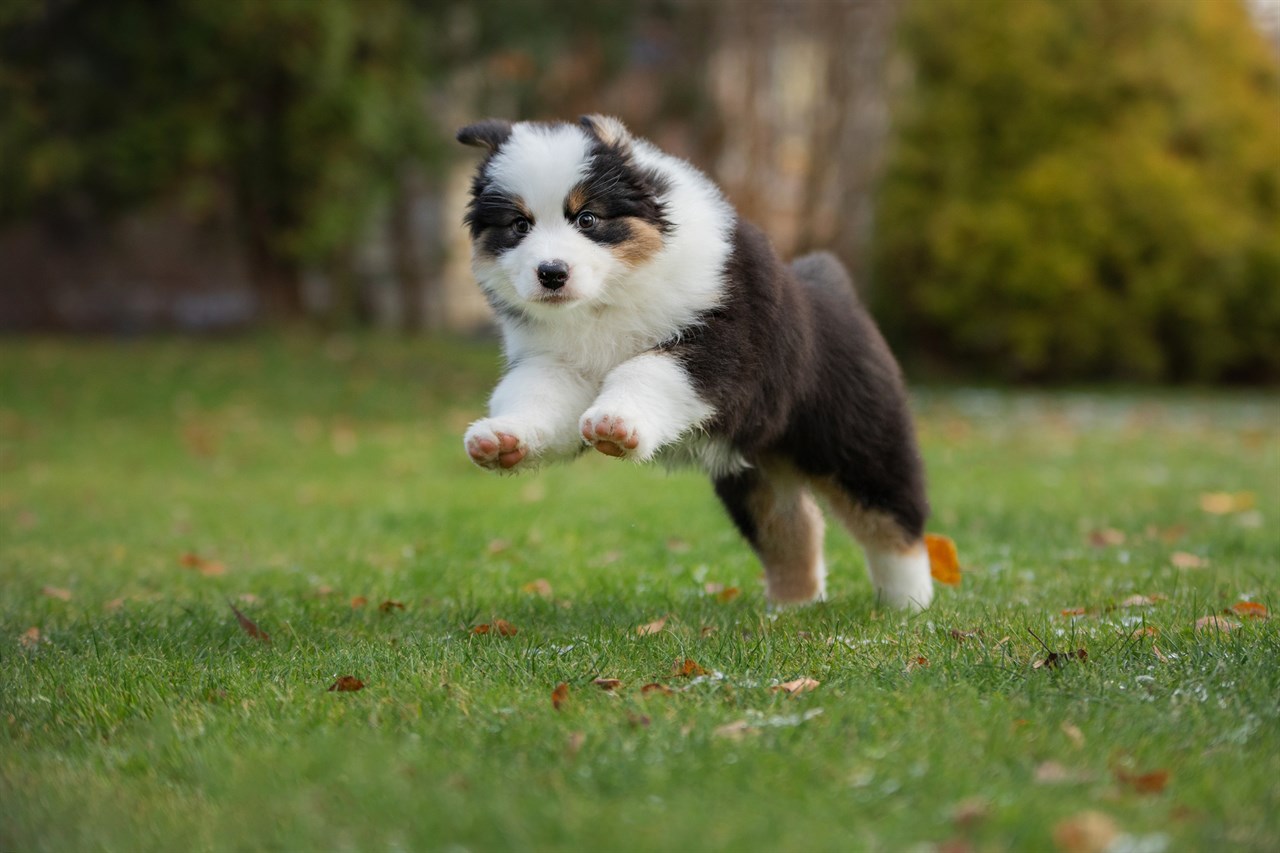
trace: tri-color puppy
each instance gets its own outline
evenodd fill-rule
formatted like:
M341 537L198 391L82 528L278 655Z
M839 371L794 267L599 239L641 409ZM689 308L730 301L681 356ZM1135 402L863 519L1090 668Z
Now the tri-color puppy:
M917 609L929 606L934 592L922 533L928 510L922 467L900 371L839 261L827 253L811 254L785 266L760 230L739 218L715 185L692 166L635 137L615 118L589 115L576 124L484 121L459 130L458 141L488 150L473 182L466 222L473 240L472 269L501 323L509 369L492 394L489 416L473 423L465 434L465 448L476 465L496 471L516 471L576 456L588 446L615 458L698 464L712 477L719 498L764 565L769 599L776 603L804 603L824 597L823 518L816 499L821 497L864 547L873 584L884 603Z

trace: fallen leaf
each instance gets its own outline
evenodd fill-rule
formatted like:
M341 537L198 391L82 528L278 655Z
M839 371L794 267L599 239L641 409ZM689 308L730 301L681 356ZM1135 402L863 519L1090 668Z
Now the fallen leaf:
M740 720L728 724L722 725L713 730L712 735L716 737L724 738L732 740L740 740L748 734L755 732L747 720Z
M1200 495L1199 501L1200 509L1209 514L1222 515L1247 511L1253 509L1256 503L1256 496L1251 492L1244 491L1235 493L1221 492L1204 493Z
M553 595L551 584L545 579L540 578L523 585L521 589L524 593L534 594L547 599L551 598Z
M1063 722L1060 727L1062 732L1070 739L1077 748L1082 748L1085 743L1085 739L1081 730L1076 726L1068 722Z
M714 626L708 626L703 626L700 631L700 635L703 639L715 633L718 629Z
M723 603L727 603L735 598L740 594L740 590L736 587L726 587L722 584L716 583L708 583L704 585L705 592L709 595L713 595L717 600Z
M1195 632L1200 633L1219 632L1224 633L1228 633L1233 630L1240 627L1240 623L1227 617L1215 615L1210 615L1198 619L1195 624Z
M1165 596L1159 595L1149 596L1138 594L1127 597L1118 605L1123 608L1142 607L1151 606L1160 601L1165 600Z
M682 661L676 661L673 667L672 675L679 677L694 677L708 674L707 671L693 660L687 658Z
M365 686L364 682L354 676L348 675L342 675L328 689L329 692L352 692L362 690Z
M1189 552L1178 551L1174 552L1170 555L1170 563L1175 567L1181 569L1198 569L1206 567L1209 564L1207 560Z
M1133 639L1140 639L1144 637L1155 637L1159 635L1159 627L1149 625L1138 628L1131 632L1130 637Z
M353 609L358 609L363 607L369 602L366 596L357 596L352 598L350 604Z
M1131 773L1123 769L1116 769L1115 775L1118 782L1129 786L1139 793L1146 794L1157 794L1163 792L1168 783L1170 775L1168 770L1162 769L1140 774Z
M1043 785L1056 784L1078 784L1091 781L1091 777L1085 772L1070 769L1055 761L1045 761L1036 767L1033 777L1034 783Z
M949 585L959 585L961 581L961 572L956 545L953 540L946 536L935 534L925 534L924 538L929 558L931 574L933 578L941 583Z
M30 649L36 647L41 643L43 639L39 628L33 625L19 636L19 644L24 648Z
M1119 827L1111 817L1103 813L1095 811L1085 811L1057 823L1052 830L1053 839L1058 848L1066 853L1103 853L1115 840L1119 834Z
M265 643L270 644L270 636L232 604L228 600L228 605L235 615L237 621L244 632L251 637Z
M970 827L986 819L990 815L991 804L985 797L975 796L958 801L952 808L951 815L952 822L961 827Z
M908 661L906 668L908 672L918 668L927 668L929 665L929 660L923 656L918 656Z
M469 632L474 635L484 635L489 633L492 627L487 623L474 626Z
M496 631L502 636L507 637L514 636L518 633L518 629L510 623L501 619L497 619L493 624Z
M564 705L568 700L569 694L569 687L567 683L561 682L553 689L551 696L553 707L557 711L561 710Z
M1068 660L1076 659L1083 661L1087 659L1087 651L1083 648L1074 651L1058 652L1052 651L1036 633L1029 628L1026 629L1048 653L1047 657L1036 660L1033 664L1033 669L1059 667Z
M592 683L604 690L611 691L623 685L620 679L612 678L595 678Z
M656 620L637 627L635 632L639 636L648 636L662 631L667 621L668 617L664 616Z
M57 599L65 602L71 600L72 594L70 590L64 588L49 586L44 586L41 590L41 594L48 597Z
M1073 607L1060 610L1062 616L1077 616L1086 615L1088 611L1083 607Z
M1112 528L1105 528L1103 529L1091 531L1088 538L1090 545L1097 548L1118 546L1124 544L1126 540L1126 536L1122 531Z
M1269 618L1268 608L1261 603L1241 600L1232 605L1230 611L1239 616L1246 618L1265 619Z
M1161 651L1153 642L1152 650L1154 654L1160 662L1165 663L1169 663L1169 658L1161 652Z
M205 576L211 577L224 575L226 571L225 565L219 561L206 559L192 552L186 552L178 560L183 567L195 570Z
M660 683L655 682L643 685L641 691L642 695L658 694L661 695L672 695L674 691L669 687Z
M821 681L806 677L802 677L797 679L779 684L771 688L771 692L784 692L789 695L793 695L814 690L820 685Z

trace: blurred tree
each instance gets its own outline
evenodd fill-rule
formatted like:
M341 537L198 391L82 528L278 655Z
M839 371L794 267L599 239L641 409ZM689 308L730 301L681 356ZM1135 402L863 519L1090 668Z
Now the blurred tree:
M488 61L470 109L487 102L491 80L515 97L520 114L536 109L538 74L577 33L621 33L627 10L612 3L568 13L550 0L509 0L476 5L457 0L116 0L7 0L0 13L0 223L28 219L93 224L161 199L175 199L194 216L222 205L233 208L265 313L276 318L301 312L303 269L325 268L333 281L351 277L352 257L373 213L386 210L396 276L416 285L424 278L405 242L435 236L412 234L408 184L415 173L437 183L453 151L452 117L432 109L457 73ZM340 288L339 313L359 310L351 287Z
M978 16L968 0L916 0L905 13L900 37L915 74L898 112L895 150L880 195L876 252L877 296L894 332L942 363L971 366L1016 378L1280 379L1280 76L1275 58L1238 3L1221 0L988 0Z

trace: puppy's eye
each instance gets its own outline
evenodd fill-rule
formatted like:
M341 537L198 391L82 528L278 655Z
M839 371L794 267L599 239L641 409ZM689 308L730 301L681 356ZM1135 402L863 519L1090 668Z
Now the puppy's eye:
M592 228L597 224L597 216L589 211L582 211L577 217L575 221L578 228L585 230Z
M511 227L516 233L521 235L528 234L532 226L530 221L524 217L517 217L512 223Z

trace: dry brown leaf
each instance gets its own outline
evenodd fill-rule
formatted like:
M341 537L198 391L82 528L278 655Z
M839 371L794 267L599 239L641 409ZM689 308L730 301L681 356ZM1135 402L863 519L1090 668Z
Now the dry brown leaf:
M1050 760L1042 763L1036 767L1033 778L1035 783L1044 785L1057 784L1077 784L1091 781L1091 777L1085 772L1070 769L1055 761Z
M1240 627L1240 623L1224 616L1210 615L1198 619L1195 624L1195 631L1198 633L1228 633L1233 630Z
M701 666L693 660L687 658L682 661L676 661L672 670L672 675L679 677L693 677L706 675L707 671Z
M179 562L184 567L198 571L202 576L213 577L220 576L226 573L226 566L219 561L204 558L192 552L187 552L180 557Z
M551 696L553 707L557 711L561 710L568 700L570 691L567 683L561 682L553 689Z
M474 635L484 635L489 633L491 629L491 624L485 623L474 626L470 629L470 633Z
M1138 628L1131 632L1130 639L1140 639L1146 637L1155 637L1159 635L1159 627L1149 625Z
M654 694L663 695L672 695L674 691L669 687L660 683L655 682L643 685L641 691L642 695L650 695Z
M727 587L716 594L716 598L719 602L724 603L730 602L740 594L739 588L735 587Z
M948 585L959 585L961 581L961 572L956 545L953 540L946 536L935 534L925 534L924 538L929 558L932 577L939 582Z
M550 599L553 595L552 585L546 579L540 578L523 585L521 589L523 592L540 596L540 597Z
M1063 722L1060 727L1062 732L1070 739L1077 748L1083 748L1085 741L1083 733L1077 726L1068 722Z
M356 596L351 599L350 606L354 609L358 609L363 607L369 602L366 596Z
M704 638L708 637L715 633L718 629L714 626L708 626L703 626L700 631L700 636Z
M36 647L42 642L43 638L38 627L32 626L19 636L19 644L24 648L30 649Z
M1232 605L1229 611L1242 618L1269 619L1268 607L1258 602L1246 601L1241 600Z
M1207 560L1189 552L1178 551L1174 552L1170 555L1170 563L1175 567L1181 569L1199 569L1209 566Z
M740 720L728 724L722 725L713 730L712 735L716 737L724 738L732 740L740 740L748 734L756 732L747 720Z
M65 602L71 600L72 594L69 589L51 586L44 586L41 590L41 594L48 597L57 599Z
M386 600L381 603L378 606L379 611L383 613L389 613L396 609L401 610L405 610L405 606L402 602L393 600Z
M518 633L518 629L510 623L501 619L496 619L493 626L500 636L509 637L514 636Z
M806 677L802 677L797 679L779 684L771 688L771 692L784 692L789 695L793 695L814 690L820 685L821 681Z
M663 630L668 618L666 615L653 621L637 627L635 632L639 636L647 636L655 634Z
M614 678L595 678L592 683L603 690L612 691L622 686L621 680Z
M1054 826L1052 834L1054 842L1063 853L1103 853L1115 840L1120 832L1118 825L1109 815L1095 811L1085 811L1059 822Z
M352 692L361 690L365 687L365 683L354 676L348 675L342 675L328 689L329 692Z
M1073 607L1060 610L1062 616L1077 616L1086 615L1088 611L1083 607Z
M1160 601L1165 600L1164 596L1158 594L1150 596L1135 594L1123 600L1119 606L1123 608L1142 607L1151 606Z
M1153 653L1161 663L1169 663L1169 658L1161 652L1161 650L1153 643L1152 649Z
M1105 528L1103 529L1091 531L1088 537L1089 544L1094 547L1098 548L1119 546L1124 544L1126 540L1126 535L1122 531L1112 528Z
M241 629L249 636L264 643L271 644L270 636L232 604L228 600L228 605L233 612Z
M1169 770L1161 769L1139 774L1131 773L1123 769L1115 769L1115 776L1117 781L1130 787L1139 793L1146 794L1157 794L1163 792L1168 783L1170 775Z
M1256 503L1256 496L1251 492L1243 491L1234 493L1222 492L1205 493L1200 495L1199 502L1201 510L1209 514L1222 515L1247 511L1253 509Z

